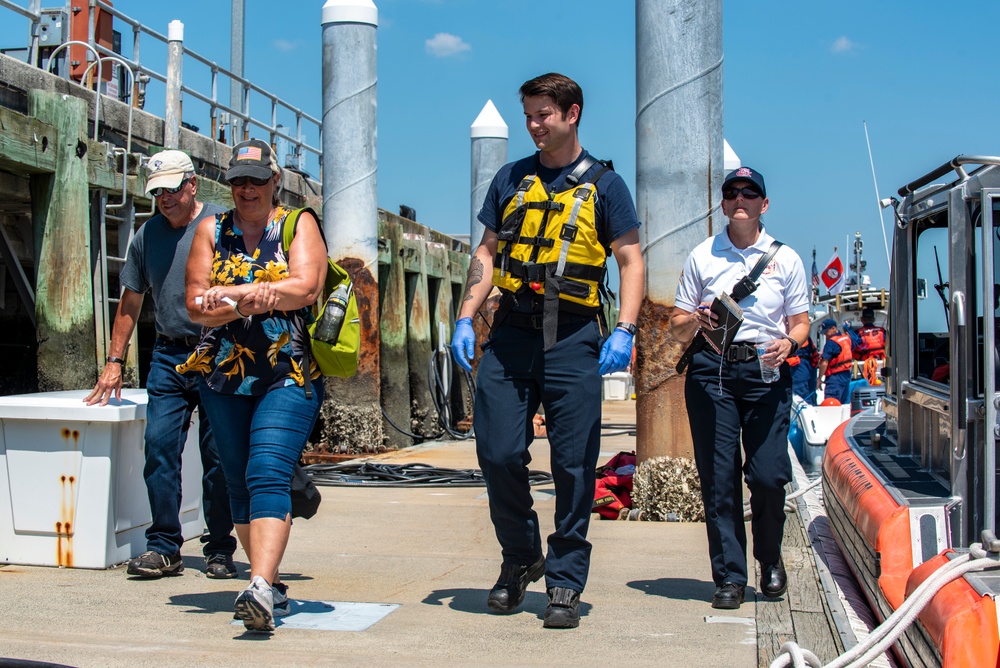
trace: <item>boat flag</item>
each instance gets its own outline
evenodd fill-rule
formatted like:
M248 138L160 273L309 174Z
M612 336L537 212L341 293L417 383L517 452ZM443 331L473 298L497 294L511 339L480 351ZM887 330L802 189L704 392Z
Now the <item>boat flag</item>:
M816 264L816 260L815 249L813 251L811 274L811 278L812 286L815 290L819 288L820 282L819 272Z
M835 295L843 291L846 280L844 273L843 263L837 254L836 250L824 269L821 278L830 295Z

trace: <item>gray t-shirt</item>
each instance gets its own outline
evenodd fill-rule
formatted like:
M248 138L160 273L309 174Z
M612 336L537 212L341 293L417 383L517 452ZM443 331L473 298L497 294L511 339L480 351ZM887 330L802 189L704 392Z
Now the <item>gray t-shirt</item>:
M125 264L120 274L121 286L143 295L151 289L154 302L154 314L157 332L171 338L201 335L201 326L190 322L185 303L185 267L199 220L224 212L224 208L214 204L204 204L195 221L181 229L172 228L166 218L158 213L139 228L128 248Z

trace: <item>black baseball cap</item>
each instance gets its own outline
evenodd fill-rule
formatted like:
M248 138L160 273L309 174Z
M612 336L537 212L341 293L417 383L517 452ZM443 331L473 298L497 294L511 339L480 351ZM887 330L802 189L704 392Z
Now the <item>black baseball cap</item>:
M726 177L722 185L722 189L726 189L732 182L739 181L748 181L759 191L762 197L766 197L766 191L763 176L758 172L749 167L743 166L729 173Z
M273 151L267 142L257 139L251 139L234 146L225 178L226 182L239 177L248 177L262 179L267 179L279 171Z
M865 307L862 311L861 316L863 318L874 318L875 312L873 308L869 307Z

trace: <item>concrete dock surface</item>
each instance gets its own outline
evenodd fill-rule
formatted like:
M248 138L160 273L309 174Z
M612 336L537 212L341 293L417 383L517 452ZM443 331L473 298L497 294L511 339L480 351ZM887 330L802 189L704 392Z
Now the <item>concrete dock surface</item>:
M248 562L240 549L235 555L241 572L237 580L206 579L199 541L187 541L183 553L186 569L180 576L149 580L130 580L123 565L102 571L13 565L0 566L0 593L5 621L0 627L0 658L38 661L71 666L183 666L446 665L450 666L647 665L701 667L758 665L756 610L756 583L747 588L748 601L737 611L712 610L709 603L713 592L704 524L592 520L589 537L594 545L589 582L582 598L580 628L571 630L542 629L542 615L547 603L543 580L530 586L522 607L514 615L493 615L486 606L487 594L499 574L501 558L489 518L485 488L384 488L362 487L321 487L323 502L316 517L296 521L281 569L292 600L391 604L399 606L363 631L335 631L280 627L272 634L247 633L232 621L234 596L248 584ZM390 463L423 463L454 469L477 469L473 441L438 441L376 457ZM552 530L553 487L544 484L534 488L543 537ZM604 423L635 424L635 401L604 402ZM620 450L635 450L635 437L615 428L602 441L601 464ZM548 471L547 440L535 440L531 468Z

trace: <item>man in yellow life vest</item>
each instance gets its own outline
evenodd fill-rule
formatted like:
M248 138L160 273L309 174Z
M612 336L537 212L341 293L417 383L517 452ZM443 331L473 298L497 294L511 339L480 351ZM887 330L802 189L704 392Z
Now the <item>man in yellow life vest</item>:
M486 228L470 262L466 289L452 341L452 356L468 372L476 349L472 321L495 285L503 294L478 369L474 422L479 462L488 490L491 517L502 552L501 574L487 597L488 607L500 613L514 612L523 601L527 585L545 576L549 601L542 625L547 628L573 628L579 625L579 602L588 576L591 545L586 539L595 487L595 472L600 449L601 375L625 369L629 363L644 286L644 269L634 205L625 182L607 165L592 158L579 142L578 131L584 99L579 85L563 75L551 73L528 81L519 90L528 131L539 152L501 167L491 184L478 217ZM528 481L529 446L533 438L532 419L540 405L544 407L556 493L554 530L543 548ZM601 314L601 295L608 254L614 253L620 272L621 318L610 334Z

